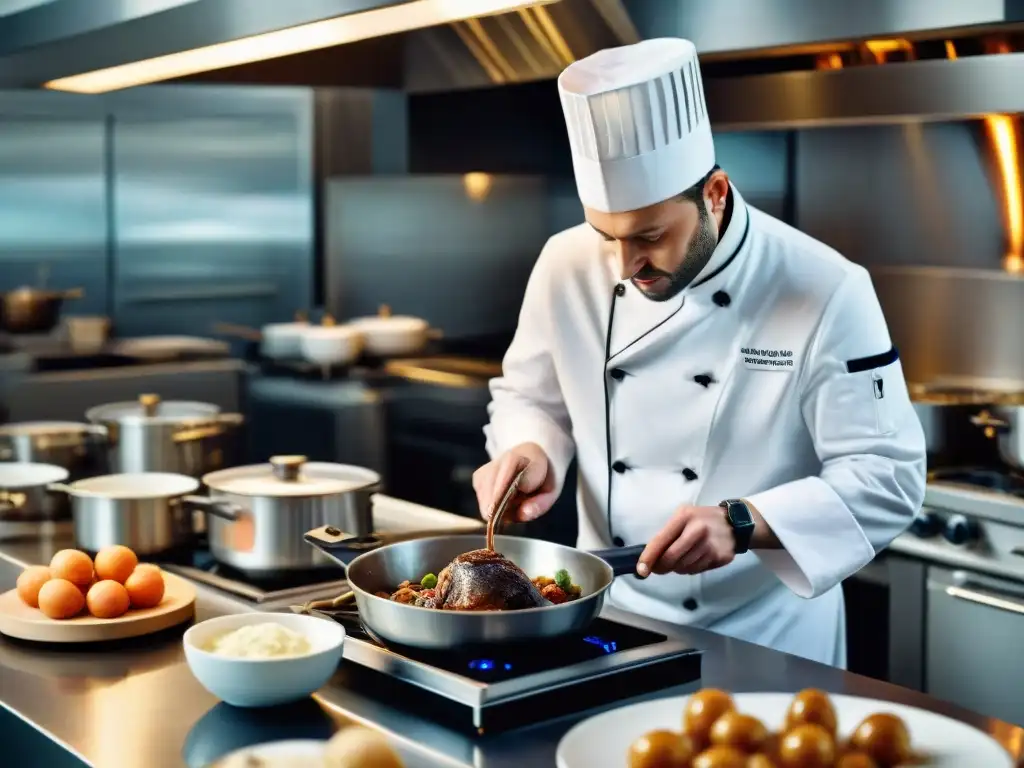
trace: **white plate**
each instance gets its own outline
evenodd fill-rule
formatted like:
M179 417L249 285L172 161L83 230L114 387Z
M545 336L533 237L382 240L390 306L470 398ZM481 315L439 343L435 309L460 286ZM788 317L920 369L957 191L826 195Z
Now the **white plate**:
M937 714L895 703L835 694L830 694L839 722L840 734L845 737L868 715L886 711L901 717L908 727L914 749L930 755L929 768L962 768L969 766L992 768L1012 768L1011 756L987 734L965 724ZM608 711L583 721L568 732L559 743L557 751L557 768L592 768L599 765L603 768L625 768L628 749L632 742L647 732L658 729L681 730L683 713L688 697L674 697L650 701ZM772 693L738 693L733 696L738 710L758 718L770 729L778 731L794 694Z

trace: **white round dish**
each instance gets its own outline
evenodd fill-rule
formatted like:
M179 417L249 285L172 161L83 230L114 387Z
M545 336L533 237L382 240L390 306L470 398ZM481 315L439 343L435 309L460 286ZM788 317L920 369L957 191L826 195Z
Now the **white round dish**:
M929 768L964 768L968 766L991 768L1012 768L1012 758L996 741L982 731L947 717L912 707L884 701L834 694L829 694L838 716L840 734L845 737L867 716L886 711L902 718L910 732L913 748L930 757ZM558 768L625 767L629 745L645 733L657 729L680 730L685 706L689 696L653 700L611 710L585 720L570 730L558 744L556 759ZM738 693L733 696L738 711L757 717L770 729L779 730L794 694L782 693Z
M353 327L348 325L338 325L336 326L311 326L301 335L300 346L303 358L308 362L319 365L346 365L358 359L363 350L364 335Z
M270 614L259 612L218 617L198 623L185 632L183 642L187 662L196 679L211 693L231 705L243 707L265 707L296 701L312 694L330 679L341 660L345 635L344 627L333 621L313 616L279 613ZM304 655L265 659L237 658L212 653L204 649L212 639L245 626L269 622L277 623L303 635L311 645L310 652Z
M383 317L378 316L354 319L350 324L365 335L365 351L372 355L381 357L402 356L413 354L423 348L428 341L429 325L424 319L405 316L393 316Z

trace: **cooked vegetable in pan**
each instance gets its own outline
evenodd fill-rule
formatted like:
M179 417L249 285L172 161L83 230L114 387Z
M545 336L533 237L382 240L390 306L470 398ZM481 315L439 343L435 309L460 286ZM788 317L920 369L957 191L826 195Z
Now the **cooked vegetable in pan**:
M539 576L530 580L530 595L514 595L515 588L503 590L503 604L498 604L493 595L494 590L488 590L488 600L473 600L473 596L464 594L472 591L457 583L459 577L450 574L451 565L441 573L448 585L447 601L439 594L441 581L437 575L430 573L424 575L418 583L407 580L398 585L394 592L376 592L378 597L419 607L453 610L514 610L520 608L566 603L578 599L582 592L581 587L573 583L568 570L560 569L553 577ZM506 568L512 564L496 553L491 553L502 559L487 563L473 562L477 567ZM472 581L471 574L463 581Z

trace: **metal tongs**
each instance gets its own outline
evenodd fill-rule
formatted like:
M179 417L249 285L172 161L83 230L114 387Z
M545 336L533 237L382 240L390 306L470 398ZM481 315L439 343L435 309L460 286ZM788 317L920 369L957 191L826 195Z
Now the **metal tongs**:
M526 467L515 476L496 506L489 519L486 534L486 548L494 552L494 536L500 525L503 517L519 489L520 484L527 471Z

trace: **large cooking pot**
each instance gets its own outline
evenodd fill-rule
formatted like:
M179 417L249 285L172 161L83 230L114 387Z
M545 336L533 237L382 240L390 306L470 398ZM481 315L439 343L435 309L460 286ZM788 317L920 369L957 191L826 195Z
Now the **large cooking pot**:
M105 547L119 544L128 546L141 556L162 553L192 543L194 530L191 511L181 500L198 489L200 483L194 478L172 473L145 472L107 475L80 480L68 485L56 484L50 486L52 490L63 491L71 498L75 545L89 552L96 552Z
M110 471L118 473L166 472L197 477L225 466L225 453L235 429L244 422L240 414L223 414L216 405L189 401L162 401L156 394L143 394L137 401L112 403L91 408L85 415L89 422L102 425L108 431L107 454Z
M392 593L403 580L419 581L426 573L437 574L458 555L486 546L485 536L443 536L392 543L359 555L347 565L346 578L355 598L361 623L371 632L390 644L415 648L443 651L554 638L585 629L601 613L606 593L616 576L633 574L645 545L590 552L540 540L496 535L494 548L522 568L532 578L543 576L553 577L558 570L566 568L573 582L582 588L581 598L563 604L509 611L454 611L423 608L377 596L378 592ZM322 531L308 531L305 540L344 566L343 554L348 548L349 540L330 537Z
M100 425L73 422L45 421L10 423L0 426L0 462L10 461L54 465L66 469L73 480L84 476L97 474L103 471L107 432L106 428Z
M0 532L6 534L12 525L19 526L18 531L23 532L22 524L38 523L66 519L69 513L69 507L63 494L53 493L50 488L51 484L64 482L68 477L68 471L60 466L36 463L7 462L0 464Z
M12 333L43 333L51 331L59 322L61 308L65 300L81 298L84 294L82 288L60 291L50 291L27 287L22 287L13 291L0 295L0 327Z
M987 438L974 422L978 415L986 411L998 396L985 389L965 386L910 384L909 389L913 407L921 423L926 440L927 464L930 469L946 467L981 466L994 466L999 464L999 454L996 441Z
M1024 472L1024 393L1008 393L997 397L991 409L984 409L971 419L972 423L981 429L983 434L997 443L999 455L1006 464Z
M210 551L217 560L247 573L261 573L322 567L331 563L321 553L303 543L302 536L308 530L324 525L336 526L359 537L369 536L373 531L371 495L379 490L380 476L369 469L341 464L309 462L303 456L274 456L269 463L228 469L204 475L201 482L209 489L210 498L189 497L188 503L207 512L207 528Z

